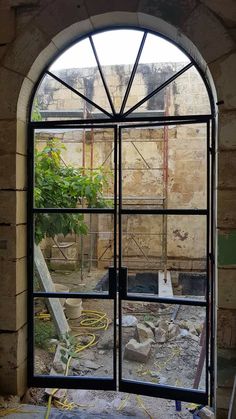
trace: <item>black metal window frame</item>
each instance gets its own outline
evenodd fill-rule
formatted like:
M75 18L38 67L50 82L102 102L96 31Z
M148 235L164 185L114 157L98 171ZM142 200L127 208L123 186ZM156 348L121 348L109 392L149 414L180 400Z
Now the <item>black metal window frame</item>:
M202 71L191 57L183 51L190 58L191 62L162 84L126 112L124 110L143 48L147 34L152 33L174 43L156 32L140 28L130 27L113 27L102 30L127 29L135 29L143 31L143 36L119 113L115 113L110 94L91 35L102 31L96 31L77 40L77 42L88 37L92 48L112 112L111 114L70 86L46 68L35 87L31 100L31 110L37 89L44 75L48 74L63 85L99 110L104 116L95 120L91 118L67 120L30 122L28 129L28 231L28 352L28 382L29 386L66 388L76 388L104 390L115 390L117 386L117 375L119 371L119 390L153 396L206 404L210 395L212 401L214 386L214 306L215 302L214 279L214 270L215 262L214 258L215 238L214 212L215 202L214 190L215 152L215 107L212 93ZM34 229L33 216L37 213L94 213L113 214L114 224L114 268L109 269L109 290L107 294L87 293L70 293L70 297L105 299L111 299L114 303L114 337L113 360L113 378L109 379L105 378L43 376L37 376L33 374L34 354L34 334L33 303L35 297L51 298L68 297L66 293L57 293L35 292L33 288L34 240ZM119 277L119 299L118 303L119 313L119 325L121 325L121 300L140 301L152 301L206 307L207 336L206 355L206 386L204 391L146 383L122 379L122 361L121 344L119 348L119 368L117 372L116 334L117 334L115 323L117 304L117 272ZM196 210L165 209L149 210L130 210L122 208L121 159L122 137L122 128L167 126L181 124L196 124L205 122L207 130L207 208ZM189 299L131 296L127 294L127 283L126 270L122 265L122 245L121 241L122 215L131 213L139 214L194 215L205 215L207 220L207 258L209 262L207 266L207 293L205 301ZM34 132L38 129L55 129L111 128L114 133L115 144L114 159L114 209L102 209L34 208L33 186L34 182ZM169 116L138 116L133 113L137 108L167 86L192 66L196 68L201 76L207 90L211 107L211 114L201 115ZM119 249L116 249L117 235L117 225L119 237ZM119 327L119 337L121 342L122 336L121 327Z

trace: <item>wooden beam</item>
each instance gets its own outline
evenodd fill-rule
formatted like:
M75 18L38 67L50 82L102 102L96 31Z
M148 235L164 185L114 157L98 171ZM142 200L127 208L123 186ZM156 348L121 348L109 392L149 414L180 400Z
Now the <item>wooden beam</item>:
M55 292L55 287L41 250L39 246L35 244L34 249L34 262L36 271L41 285L42 291L49 292ZM61 304L59 298L47 298L46 302L48 309L52 317L58 334L60 338L64 336L70 329L66 318Z

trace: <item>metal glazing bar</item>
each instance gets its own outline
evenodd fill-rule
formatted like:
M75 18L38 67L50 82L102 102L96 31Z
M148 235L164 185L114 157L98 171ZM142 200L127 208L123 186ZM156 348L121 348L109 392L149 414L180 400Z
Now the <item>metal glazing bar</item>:
M90 293L82 292L72 292L68 293L58 292L43 292L39 291L41 292L33 292L32 295L35 299L35 297L48 298L69 298L77 298L81 296L84 299L98 299L107 300L107 299L111 300L111 297L107 291L103 292L93 292L95 293L89 292Z
M127 291L125 295L124 290L122 290L123 294L123 300L128 301L132 301L153 302L157 302L168 304L176 304L192 306L207 307L207 301L205 300L199 300L192 298L187 298L163 297L159 297L154 295L146 294L141 294L127 293Z
M139 214L156 215L161 214L168 215L207 215L208 213L208 209L134 209L125 208L121 209L121 214L132 214L134 215Z
M144 45L146 40L147 34L147 32L144 32L143 37L141 41L137 56L132 70L131 74L126 91L124 97L120 110L120 114L123 114L123 112L125 108L130 90L132 86L133 82L137 69L139 62L140 57L142 53Z
M164 126L165 124L170 125L170 121L174 121L179 124L183 123L187 120L187 124L191 124L205 122L213 117L210 113L205 115L201 115L177 116L146 116L144 117L138 116L126 118L124 115L120 115L110 116L109 123L120 123L120 124L128 122L135 122L139 123L137 126L133 125L126 125L130 128L140 127L140 120L144 122L149 121L161 121L161 126ZM89 118L85 120L83 119L68 120L52 121L48 121L30 122L30 125L35 128L61 128L61 127L69 129L72 128L78 128L87 124L96 124L101 123L105 127L106 122L108 122L108 119L101 118L93 119ZM148 126L151 124L147 123L143 126Z
M206 148L207 156L207 177L206 181L207 187L207 207L208 211L207 218L207 226L206 257L207 265L206 269L207 273L206 294L207 307L206 314L206 339L205 350L206 354L205 371L205 388L208 395L209 389L209 352L210 348L209 347L210 325L210 285L209 280L210 282L210 243L210 212L209 214L210 208L210 123L208 120L206 127L206 142L207 150Z
M194 124L205 123L209 120L212 119L211 115L201 115L194 117L193 117L189 119L183 119L173 120L171 116L169 121L168 117L162 118L162 122L154 122L134 124L126 124L122 126L121 125L121 129L146 128L153 128L157 127L159 128L170 125L187 125ZM126 120L130 121L132 119L130 118ZM183 117L178 117L181 118Z
M109 90L104 76L102 69L97 53L92 37L93 36L89 36L90 43L96 60L100 75L102 79L103 85L106 92L107 97L113 114L114 116L115 112L114 106L113 104Z
M125 117L131 113L140 106L152 97L163 89L189 69L193 66L193 63L190 63L179 71L165 82L144 98L126 112L122 115Z
M121 297L122 291L121 293L122 279L122 223L122 216L121 212L122 206L122 141L121 130L119 126L118 147L118 157L119 161L118 172L118 192L119 196L118 203L118 217L119 239L119 261L118 265L119 271L119 277L118 281L119 281L118 287L119 291L118 317L119 331L119 347L118 351L119 355L119 368L118 372L119 376L119 382L123 374L122 373L122 326L121 328L122 322L122 308Z
M71 376L69 377L61 375L57 376L43 376L32 375L29 379L29 385L35 387L39 387L44 388L48 387L53 388L81 389L100 390L116 390L116 379L112 378L95 377L91 378L83 376L77 377L76 375L75 377Z
M95 107L103 113L110 117L111 119L112 115L111 114L101 107L78 91L71 86L67 83L58 77L54 74L49 71L46 71L45 73L52 77L57 81L66 87L78 96Z
M171 386L140 382L132 380L120 380L119 390L124 392L145 395L152 397L161 397L159 398L178 400L195 403L206 405L208 401L208 396L206 392L198 390L173 387Z
M215 147L216 121L213 117L211 127L211 212L210 210L211 216L211 281L210 285L211 291L211 304L210 308L211 326L211 333L210 337L211 347L211 352L210 354L211 360L210 389L210 405L213 405L214 390L215 382L215 346L215 285L215 261L214 257L215 253L215 222L214 218L215 198Z
M28 189L27 198L27 265L27 281L28 285L27 302L27 309L28 331L28 361L27 376L29 380L34 368L34 321L33 317L34 309L34 303L32 298L33 288L33 282L32 278L34 277L33 261L34 259L34 221L32 216L33 198L33 190L34 168L34 148L33 143L34 133L32 128L30 125L28 128L28 148L27 152L28 156L27 163L27 168L28 180L27 184L30 185Z
M115 214L115 209L107 208L60 208L56 207L58 208L33 208L32 211L34 213L67 213L80 214L86 213L93 214Z
M111 288L109 292L113 294L114 302L114 308L113 312L114 324L113 330L114 338L113 343L114 341L113 352L113 375L116 382L117 382L117 349L116 345L117 341L117 327L116 323L117 313L117 202L118 204L117 194L117 148L118 130L117 125L114 130L114 207L115 211L114 216L114 224L113 228L114 242L114 256L113 254L114 262L114 275L112 279L115 282L112 285L112 291Z

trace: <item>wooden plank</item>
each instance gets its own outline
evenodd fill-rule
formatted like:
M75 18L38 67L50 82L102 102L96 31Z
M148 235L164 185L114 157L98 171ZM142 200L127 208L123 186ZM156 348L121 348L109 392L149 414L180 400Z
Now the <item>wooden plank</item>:
M52 279L41 250L39 246L35 244L34 249L34 262L37 274L43 291L48 292L55 292L55 287L53 283ZM59 337L63 337L70 329L66 318L61 304L59 298L48 298L47 303L48 309L54 321L55 326Z
M166 280L165 280L163 271L159 271L158 274L158 281L159 291L158 293L160 297L173 297L173 290L172 285L170 272L168 270L166 273Z

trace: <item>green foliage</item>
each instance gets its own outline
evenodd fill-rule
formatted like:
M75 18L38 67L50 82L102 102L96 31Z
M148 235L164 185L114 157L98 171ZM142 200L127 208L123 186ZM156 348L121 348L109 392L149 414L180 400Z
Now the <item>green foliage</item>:
M57 337L56 330L52 321L43 321L39 319L35 319L34 326L34 336L35 346L47 350L49 345L49 341L52 339Z
M78 345L78 340L73 336L68 333L66 333L62 341L63 342L60 342L63 347L63 348L60 349L61 357L61 361L66 365L69 359L70 358L78 358L79 356L77 352L76 354L76 350Z
M32 107L32 111L31 120L35 122L35 121L38 122L36 121L41 121L42 119L41 113L40 113L37 99L35 99Z
M61 152L66 147L55 138L50 138L42 151L35 151L35 187L34 191L35 207L40 208L75 208L82 204L91 208L102 208L111 204L103 198L103 190L108 184L108 175L101 169L91 171L87 171L69 166L65 165L61 156ZM85 224L83 214L72 214L61 213L57 214L37 214L35 218L35 238L37 245L45 236L53 238L56 235L62 233L64 236L70 233L74 233L79 235L87 233L87 225Z

